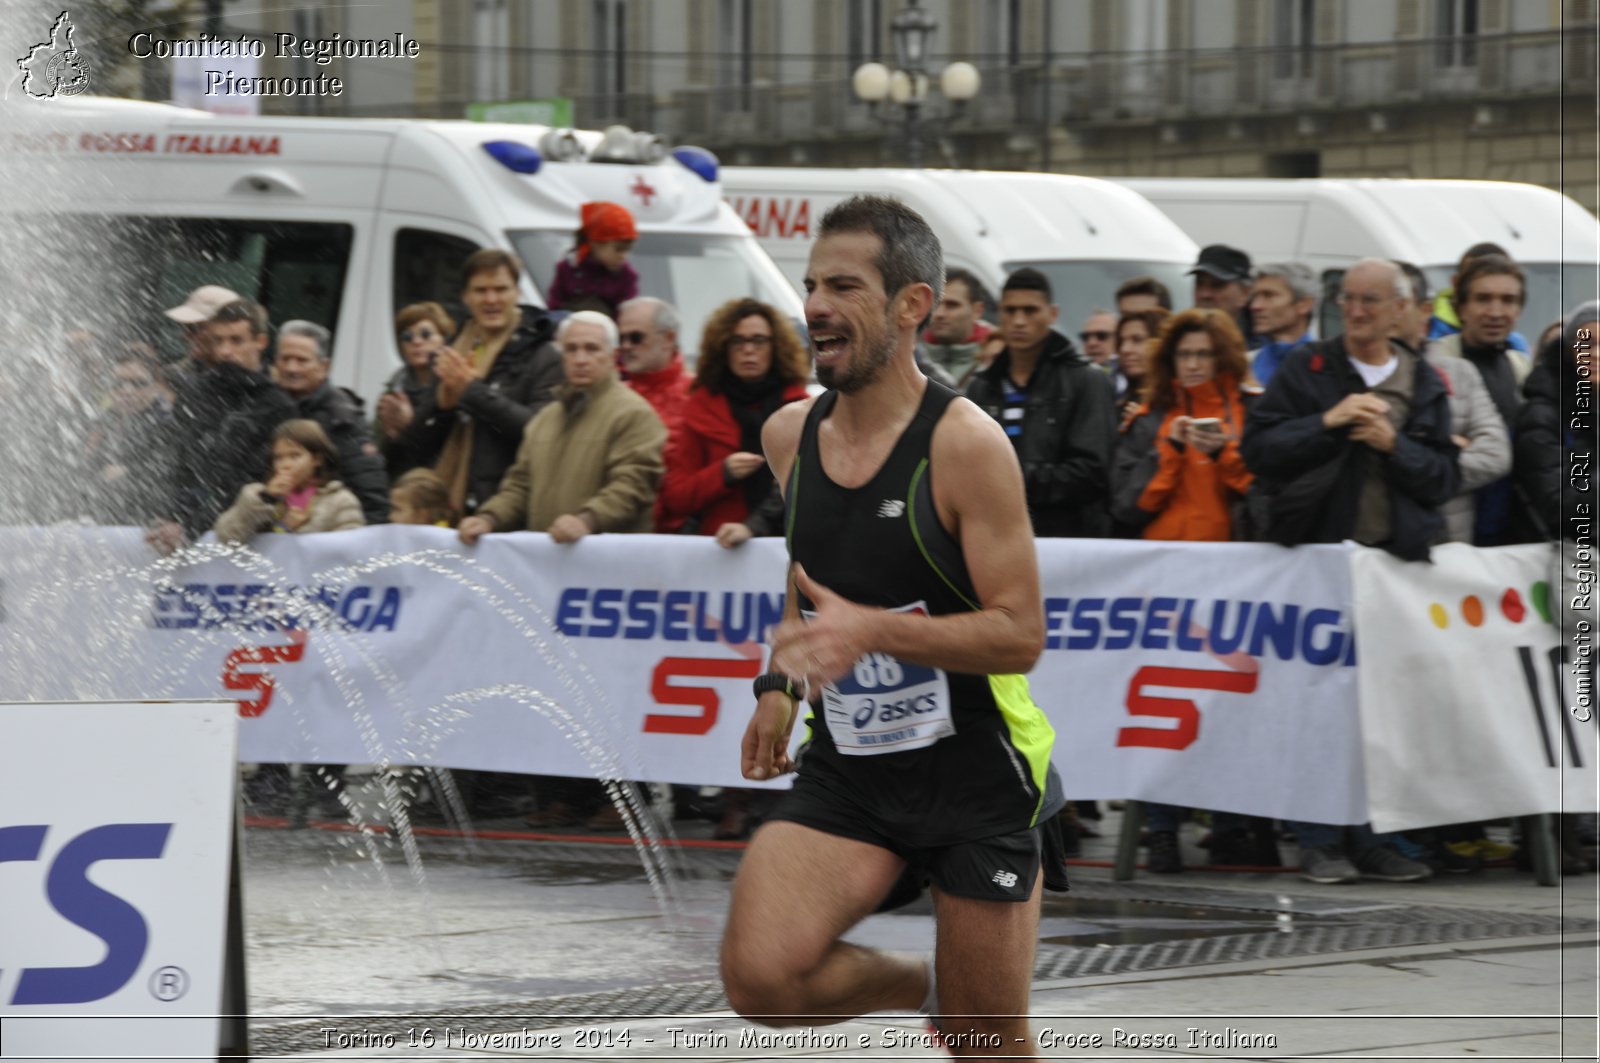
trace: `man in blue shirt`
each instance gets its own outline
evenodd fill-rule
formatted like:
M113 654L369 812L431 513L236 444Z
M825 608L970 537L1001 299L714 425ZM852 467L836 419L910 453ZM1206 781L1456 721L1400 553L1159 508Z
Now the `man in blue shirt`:
M1254 332L1266 341L1251 354L1254 376L1263 386L1267 385L1282 359L1295 348L1314 339L1310 326L1316 307L1317 284L1314 272L1301 262L1265 264L1257 271L1248 304Z

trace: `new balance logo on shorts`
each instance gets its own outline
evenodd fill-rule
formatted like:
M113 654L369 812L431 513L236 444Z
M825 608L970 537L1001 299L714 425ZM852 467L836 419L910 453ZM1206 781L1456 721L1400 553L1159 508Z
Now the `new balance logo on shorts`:
M997 870L991 880L1004 888L1012 888L1018 883L1018 876L1016 873L1003 870Z
M877 512L878 516L884 518L899 518L905 514L905 501L896 499L886 499L881 502Z

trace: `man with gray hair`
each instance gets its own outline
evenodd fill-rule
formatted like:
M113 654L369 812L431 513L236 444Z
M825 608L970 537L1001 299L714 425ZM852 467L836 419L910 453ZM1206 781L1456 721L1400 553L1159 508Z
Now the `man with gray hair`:
M276 354L271 368L274 381L295 402L295 416L315 420L324 430L337 451L339 480L359 498L367 525L388 521L388 477L383 458L373 440L361 400L347 389L335 387L329 380L332 335L327 328L309 321L293 319L279 327Z
M1286 355L1296 348L1315 339L1309 327L1316 309L1317 285L1315 273L1306 265L1296 262L1266 264L1257 270L1247 305L1254 332L1265 342L1251 354L1253 372L1259 383L1266 386Z
M653 507L664 466L665 428L646 400L616 380L617 327L610 317L594 311L577 311L562 321L555 332L564 378L552 401L529 421L517 454L494 495L460 523L458 533L463 544L474 545L485 533L519 531L547 532L556 543L574 543L593 533L651 532ZM538 829L571 825L586 818L589 830L621 830L625 826L615 808L603 800L603 791L595 780L573 780L536 776L532 783L539 807L525 821Z
M662 472L666 430L647 401L618 382L616 372L617 326L608 316L592 311L579 311L561 321L555 339L561 354L564 383L556 389L556 398L529 422L515 461L502 479L499 491L459 525L460 540L471 546L486 532L519 530L548 532L555 541L568 544L596 532L650 532L651 513Z
M680 421L693 378L685 367L678 343L679 315L674 306L658 298L643 296L621 303L618 313L619 361L629 387L646 399L665 425L670 435Z
M1424 560L1445 531L1440 508L1459 491L1460 477L1447 388L1437 372L1410 348L1393 339L1412 292L1403 272L1391 261L1372 258L1360 260L1345 273L1339 300L1346 326L1344 334L1291 351L1249 413L1240 450L1268 504L1267 538L1284 545L1352 540L1387 550L1403 560ZM1420 881L1432 875L1429 866L1406 856L1369 827L1302 823L1291 825L1301 850L1301 876L1315 883L1335 884L1367 879L1394 882Z

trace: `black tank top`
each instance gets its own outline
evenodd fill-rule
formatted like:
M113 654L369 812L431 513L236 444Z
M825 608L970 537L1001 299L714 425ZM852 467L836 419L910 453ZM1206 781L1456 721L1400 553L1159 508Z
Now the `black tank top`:
M887 834L911 846L945 845L1030 828L1060 802L1049 764L1054 735L1048 720L1031 699L1024 676L944 672L872 653L814 703L797 786L819 786L856 805ZM820 395L807 417L788 484L788 543L791 560L802 564L812 579L852 601L887 609L919 608L936 617L981 609L959 543L941 523L932 497L931 435L957 393L929 380L917 412L876 474L859 488L846 488L832 481L822 468L817 429L837 404L835 391ZM814 605L802 596L799 605L808 612Z

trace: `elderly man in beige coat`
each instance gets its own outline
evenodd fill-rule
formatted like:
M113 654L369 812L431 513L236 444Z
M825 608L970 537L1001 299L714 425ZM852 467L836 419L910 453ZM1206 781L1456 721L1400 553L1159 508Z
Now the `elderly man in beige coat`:
M524 530L547 531L556 542L569 543L595 532L650 532L652 509L662 473L666 428L647 401L617 381L615 363L618 335L615 323L603 314L584 310L565 319L556 332L565 378L555 401L539 412L527 425L515 462L503 477L498 492L459 526L460 539L471 546L485 532Z
M617 326L608 316L585 310L568 316L555 332L565 379L552 401L529 421L515 460L502 479L498 492L458 526L461 541L471 546L485 533L500 531L547 531L557 543L571 543L595 532L650 532L653 507L663 467L666 428L648 401L618 381L616 372ZM523 819L530 828L544 829L583 824L590 831L618 831L625 827L621 816L596 780L534 776L530 782L539 807Z

